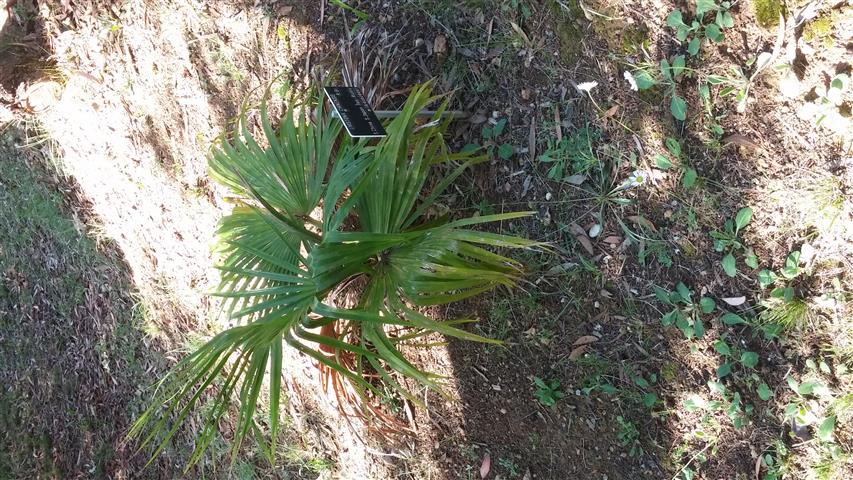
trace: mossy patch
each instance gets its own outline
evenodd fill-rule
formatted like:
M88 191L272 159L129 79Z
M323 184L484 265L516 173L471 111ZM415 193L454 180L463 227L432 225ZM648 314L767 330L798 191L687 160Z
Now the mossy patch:
M830 49L834 44L834 40L832 36L834 29L834 24L836 19L834 14L830 14L818 18L810 22L804 27L802 37L806 42L818 42Z
M554 25L554 30L559 40L559 57L562 62L566 63L574 61L580 53L582 49L582 40L584 36L584 32L578 22L585 19L582 11L577 1L573 0L572 1L562 2L550 1L549 6L554 15L555 20Z
M624 29L621 29L621 51L626 54L634 53L639 50L639 46L644 46L649 47L648 32L648 28L643 24L638 25L633 24L631 25L626 25Z
M596 11L592 16L587 16L577 0L571 0L564 2L550 2L549 4L557 20L554 27L560 42L560 58L564 62L573 60L580 53L585 32L583 26L588 25L599 39L605 42L611 51L627 54L635 53L641 45L648 42L648 28L642 24L628 23L620 13L613 6L605 5L587 4L587 8Z
M779 16L784 13L784 6L780 0L752 0L754 10L757 22L760 26L767 28L776 26L779 22Z
M678 365L672 362L665 362L660 369L661 377L666 383L670 383L674 382L677 377Z

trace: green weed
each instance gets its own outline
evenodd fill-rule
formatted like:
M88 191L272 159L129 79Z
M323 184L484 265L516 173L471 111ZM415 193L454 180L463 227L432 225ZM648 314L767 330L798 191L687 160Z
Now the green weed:
M629 456L633 457L642 454L642 448L639 441L639 431L635 423L620 416L615 417L618 425L617 438L623 447L629 448Z
M516 477L520 475L520 469L519 465L510 458L504 457L498 458L498 464L506 473L508 475L512 477Z
M481 136L483 143L483 147L491 158L496 156L502 160L507 160L513 156L515 150L511 143L503 142L499 142L498 137L502 136L508 121L505 117L482 127L481 132ZM472 144L466 146L462 151L475 151L479 146Z
M601 164L595 152L592 144L600 138L600 132L587 125L559 140L552 138L547 139L548 144L544 153L539 156L539 161L550 165L547 175L550 180L561 181L573 175L582 175L601 168Z
M676 30L676 38L682 42L687 42L687 52L692 56L698 55L702 44L703 38L719 44L724 39L723 30L734 26L734 20L729 10L731 3L725 0L719 4L714 0L698 0L695 5L694 18L689 25L685 23L681 10L674 10L667 16L666 24ZM714 13L712 22L705 23L706 13Z
M701 314L708 314L714 311L716 304L714 300L708 297L701 297L696 304L693 300L693 293L680 281L674 291L668 291L655 285L654 289L657 299L667 305L674 308L660 318L664 327L675 325L684 334L687 339L702 338L705 332L705 328L701 318Z
M560 389L561 383L558 379L548 380L544 380L538 377L534 377L534 384L536 387L534 394L541 404L545 406L551 407L555 405L557 401L565 397L565 395Z
M710 234L714 241L714 247L717 252L726 252L721 262L722 270L730 277L736 277L737 271L735 253L744 252L744 261L747 266L754 269L758 267L758 259L751 248L747 248L742 242L739 237L739 233L750 223L753 212L750 207L745 207L738 211L734 218L727 219L722 230L714 230Z
M772 449L762 454L761 459L761 466L765 474L760 478L763 480L782 480L790 470L788 463L791 457L791 452L782 440L776 440L773 444Z
M668 137L665 141L665 146L669 156L661 154L656 154L654 158L655 166L660 169L666 171L675 171L679 173L681 178L681 184L684 189L688 189L694 186L698 178L698 174L695 168L689 165L686 154L684 153L680 142L674 138Z

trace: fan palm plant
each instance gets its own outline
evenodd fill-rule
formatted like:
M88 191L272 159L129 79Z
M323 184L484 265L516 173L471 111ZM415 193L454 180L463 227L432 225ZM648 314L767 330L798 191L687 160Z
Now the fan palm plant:
M439 195L468 167L485 159L472 153L450 153L443 139L449 123L441 117L446 101L428 123L417 125L416 113L439 98L432 95L428 84L414 88L399 116L387 125L388 136L376 142L354 141L341 133L340 121L328 117L316 92L298 108L293 101L274 130L267 111L268 92L260 106L260 129L265 140L257 141L244 112L233 131L215 144L209 162L212 176L245 200L222 220L218 231L221 279L216 295L222 298L225 311L234 324L180 361L158 385L155 401L134 425L129 434L140 438L141 447L154 442L156 456L198 405L206 390L216 384L189 466L196 463L215 435L218 424L236 395L238 402L232 445L235 453L248 433L257 431L255 416L264 383L268 378L270 445L264 444L266 452L274 452L278 428L284 345L295 348L341 379L364 401L379 398L387 388L417 402L405 385L413 380L432 390L440 390L440 377L417 368L401 353L400 344L433 332L466 340L496 342L457 327L466 320L440 321L423 314L418 308L458 301L499 286L512 286L522 271L520 263L491 251L487 247L530 248L538 245L530 240L470 229L474 225L522 217L529 211L461 219L425 219L425 213ZM425 197L421 194L431 168L440 164L450 164L449 173ZM335 294L358 278L357 300L350 306L337 305Z

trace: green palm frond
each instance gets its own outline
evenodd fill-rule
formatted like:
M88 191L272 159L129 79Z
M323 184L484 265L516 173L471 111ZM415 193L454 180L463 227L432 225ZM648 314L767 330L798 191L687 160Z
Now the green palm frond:
M523 273L521 264L488 248L537 248L540 244L520 238L475 230L475 225L524 217L531 212L510 213L451 221L423 221L429 206L467 168L485 159L470 153L450 154L443 140L449 121L441 118L446 101L428 123L418 126L415 113L441 99L431 95L429 84L415 87L400 115L387 125L388 136L375 143L350 141L326 114L317 95L310 95L300 110L292 101L275 130L267 111L268 91L259 108L260 137L253 134L247 114L242 114L233 132L222 137L211 151L210 168L213 177L245 200L221 221L218 232L220 285L213 295L221 297L223 311L233 325L181 361L158 385L154 403L132 427L130 435L140 439L140 448L153 443L157 455L203 399L210 405L188 468L198 461L216 434L220 420L236 405L236 421L232 442L235 453L249 432L261 433L255 419L266 381L269 388L269 443L263 450L274 456L278 428L284 343L346 380L363 403L373 402L389 389L415 402L419 402L400 379L407 378L440 392L441 377L419 369L406 358L402 345L432 332L466 340L499 343L458 327L471 320L435 320L416 308L459 301L497 287L511 287ZM448 163L449 174L428 193L422 191L433 166ZM361 279L354 305L338 305L337 292L356 279Z

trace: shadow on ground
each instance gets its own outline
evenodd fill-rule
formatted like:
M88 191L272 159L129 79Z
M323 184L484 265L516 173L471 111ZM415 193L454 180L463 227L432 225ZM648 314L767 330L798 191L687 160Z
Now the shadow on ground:
M750 205L758 212L771 210L773 204L755 196L753 184L780 171L765 167L787 154L779 150L787 131L769 126L755 151L725 144L708 130L718 120L727 133L744 131L743 124L759 121L776 105L760 95L747 116L736 116L725 99L715 99L712 113L704 114L695 78L684 78L679 86L691 106L687 123L671 118L663 92L632 93L620 73L629 67L600 61L610 55L641 63L640 50L625 51L650 36L646 17L599 0L586 6L612 16L608 21L594 21L573 2L530 2L531 15L495 5L450 11L443 2L420 2L418 35L428 44L440 35L449 45L446 55L435 55L430 66L442 85L450 76L458 98L484 117L474 126L462 123L458 143L508 142L517 154L480 167L445 198L456 215L537 210L536 219L503 224L500 231L552 243L556 251L551 255L519 254L530 273L515 293L499 292L475 303L453 308L446 318L480 316L479 333L508 342L505 349L450 340L448 350L459 404L431 403L435 412L422 421L432 448L431 453L446 479L476 476L487 453L491 458L491 473L519 479L528 470L539 478L669 478L688 466L712 478L730 478L755 470L755 444L765 448L780 437L783 392L769 402L757 398L754 377L781 386L786 371L802 372L806 356L779 353L778 345L761 337L756 327L728 328L717 319L727 311L751 319L757 311L749 305L762 296L753 271L737 260L741 274L732 279L723 274L709 232L718 229L741 208ZM549 180L537 155L550 147L558 121L564 139L590 127L599 133L590 147L601 171L580 172L589 177L580 188ZM693 292L693 302L703 294L718 300L714 312L699 316L706 330L701 340L688 340L674 327L662 327L660 317L670 309L654 297L655 284L671 291L681 281ZM663 143L667 136L678 140L683 150L679 167L659 176L653 184L623 193L630 206L605 205L599 200L637 169L653 173L655 153L669 155ZM769 267L797 246L767 243L755 224L744 237ZM533 378L559 382L564 397L551 406L541 405ZM693 393L717 399L729 410L709 413L684 409L684 400ZM603 231L585 247L570 227L575 222L586 233L597 222ZM571 359L574 341L589 335L597 337L582 356ZM762 362L751 370L737 361L744 351L760 352ZM664 34L658 51L669 58L684 51ZM506 118L505 134L495 141L479 133ZM716 339L728 341L737 356L727 360L713 350ZM699 174L694 186L682 187L682 173L692 167ZM717 369L726 360L733 364L733 373L718 382ZM750 299L745 305L729 306L719 299L743 295ZM596 81L590 96L573 88L576 83ZM535 60L527 66L519 48L535 48ZM739 48L736 63L746 64L753 52ZM708 382L725 386L725 396L709 391ZM642 239L623 245L630 229ZM631 223L642 216L652 227ZM615 18L632 18L618 29ZM513 19L513 29L497 26ZM733 427L735 418L746 425Z
M124 445L123 438L132 420L144 405L141 386L147 385L165 366L163 355L142 333L145 313L129 294L134 290L128 266L116 248L92 238L88 232L87 203L74 182L56 173L43 153L48 146L24 146L25 134L16 128L7 127L0 138L0 253L0 384L0 478L125 478L140 470L145 461ZM165 479L179 474L165 456L155 466Z

